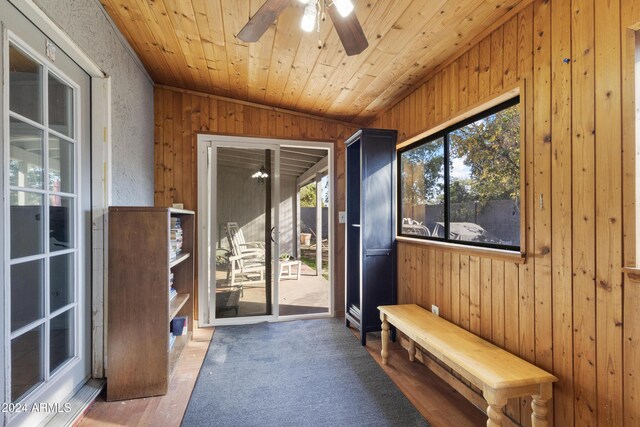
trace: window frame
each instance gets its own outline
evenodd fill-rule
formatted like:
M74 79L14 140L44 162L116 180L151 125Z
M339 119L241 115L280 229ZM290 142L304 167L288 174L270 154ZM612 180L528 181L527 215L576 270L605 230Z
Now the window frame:
M523 135L522 104L523 98L519 94L511 98L454 123L436 132L400 148L397 153L398 157L397 166L397 212L397 227L396 232L398 237L414 239L425 241L437 242L482 248L503 250L522 253L524 245L522 229L522 217L524 213L522 208L524 196L522 182L523 178ZM450 224L450 169L449 165L450 157L450 151L449 134L472 123L514 106L518 106L520 115L519 167L520 177L519 186L521 190L519 206L520 206L520 215L519 226L520 242L519 246L467 241L463 240L454 240L449 238ZM406 152L437 140L441 137L443 141L444 159L444 237L411 235L402 233L402 189L403 185L402 176L402 154Z

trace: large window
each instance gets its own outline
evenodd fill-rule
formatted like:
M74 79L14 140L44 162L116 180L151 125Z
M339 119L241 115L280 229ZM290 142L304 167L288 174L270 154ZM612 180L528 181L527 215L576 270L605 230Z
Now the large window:
M399 207L400 213L398 235L515 250L520 250L520 128L519 97L509 101L439 132L405 148L400 152Z

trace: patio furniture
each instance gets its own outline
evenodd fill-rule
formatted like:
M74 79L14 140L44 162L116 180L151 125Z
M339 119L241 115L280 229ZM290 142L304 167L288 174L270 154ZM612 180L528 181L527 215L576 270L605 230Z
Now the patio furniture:
M247 243L244 238L242 231L236 222L228 222L225 227L228 241L231 248L231 256L229 256L230 270L230 286L235 286L239 279L241 292L242 290L242 284L245 279L250 279L264 281L265 265L265 257L264 246L257 242L251 242Z
M238 280L242 291L244 279L250 279L264 281L265 265L264 259L257 258L255 254L251 253L237 254L234 253L229 259L231 265L230 286L236 286Z
M410 218L402 218L402 234L414 235L421 236L425 236L429 237L431 234L426 226L419 222Z
M292 279L299 280L301 271L301 261L297 260L288 260L284 261L280 261L280 271L279 275L280 279ZM294 274L291 267L295 267L295 272Z
M226 233L229 245L233 249L236 254L245 253L252 253L260 257L264 258L264 252L265 250L263 242L246 242L242 229L238 226L237 222L228 222L226 225Z

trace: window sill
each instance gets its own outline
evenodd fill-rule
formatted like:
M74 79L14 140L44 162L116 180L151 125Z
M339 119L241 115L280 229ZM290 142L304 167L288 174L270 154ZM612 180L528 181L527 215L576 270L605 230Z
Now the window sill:
M413 238L401 236L397 236L397 241L399 242L415 244L432 247L438 249L473 256L477 256L521 264L526 263L526 255L522 253L515 251L482 247L478 247L461 244Z

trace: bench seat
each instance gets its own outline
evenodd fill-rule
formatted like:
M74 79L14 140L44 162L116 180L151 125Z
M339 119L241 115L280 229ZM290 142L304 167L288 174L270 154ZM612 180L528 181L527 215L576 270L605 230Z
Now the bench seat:
M382 363L387 364L388 357L389 323L405 334L409 340L409 357L412 362L415 358L415 344L419 345L482 390L483 394L489 405L487 412L488 417L487 426L501 426L504 418L502 410L510 398L532 395L532 426L537 427L548 426L547 413L547 402L552 396L552 383L558 380L555 376L463 329L415 304L379 306L382 325Z

